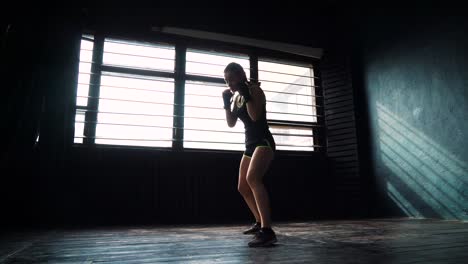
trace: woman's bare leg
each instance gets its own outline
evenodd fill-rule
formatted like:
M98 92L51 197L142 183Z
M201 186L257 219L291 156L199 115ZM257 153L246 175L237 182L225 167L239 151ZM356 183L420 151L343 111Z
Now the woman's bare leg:
M256 204L260 214L261 222L262 227L271 227L271 212L269 199L267 191L263 183L263 177L267 170L273 158L274 153L272 149L268 147L257 147L254 152L250 161L246 179L252 191L255 198Z
M261 222L261 219L253 193L246 179L247 173L249 166L251 158L247 157L248 156L243 155L240 165L239 174L238 186L238 190L241 194L246 202L248 206L255 218L257 222Z

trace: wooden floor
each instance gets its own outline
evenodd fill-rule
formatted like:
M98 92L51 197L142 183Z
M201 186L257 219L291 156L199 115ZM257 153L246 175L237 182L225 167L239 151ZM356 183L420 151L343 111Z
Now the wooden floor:
M401 219L381 219L344 221L325 221L276 223L273 227L277 234L278 242L275 247L263 248L249 248L247 244L253 236L240 233L248 225L186 226L143 226L71 229L12 231L0 237L0 263L158 263L162 262L183 263L374 263L467 263L468 255L468 223L457 221Z

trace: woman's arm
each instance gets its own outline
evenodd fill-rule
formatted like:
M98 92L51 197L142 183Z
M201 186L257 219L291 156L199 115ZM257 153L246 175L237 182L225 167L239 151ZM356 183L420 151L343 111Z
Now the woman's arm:
M251 119L254 121L258 120L261 117L263 109L263 104L267 103L266 102L266 98L265 95L263 91L260 87L259 84L249 84L249 86L251 97L249 101L247 103L247 111Z
M234 127L236 125L237 119L237 109L235 106L233 111L231 111L227 109L225 110L226 114L226 118L228 126L230 127Z
M226 120L229 127L234 127L237 121L237 113L236 108L235 106L233 111L231 111L231 99L233 96L232 91L231 93L230 89L226 89L225 91L224 89L222 96L223 96L224 106L226 116Z

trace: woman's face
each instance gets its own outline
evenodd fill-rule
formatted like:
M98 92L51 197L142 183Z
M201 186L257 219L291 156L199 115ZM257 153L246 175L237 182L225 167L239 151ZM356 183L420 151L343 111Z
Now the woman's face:
M242 75L243 74L228 71L228 72L225 73L224 76L226 83L231 90L233 92L238 91L239 88L243 81L245 81Z

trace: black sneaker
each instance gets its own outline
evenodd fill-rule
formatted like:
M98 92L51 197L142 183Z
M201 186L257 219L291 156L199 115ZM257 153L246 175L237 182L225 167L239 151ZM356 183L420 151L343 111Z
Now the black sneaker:
M250 247L262 247L269 246L277 242L277 239L275 233L272 229L269 229L261 228L259 232L256 234L254 239L248 243L249 248Z
M253 226L248 229L244 231L243 230L243 234L256 234L261 228L261 223L257 222L253 225Z

